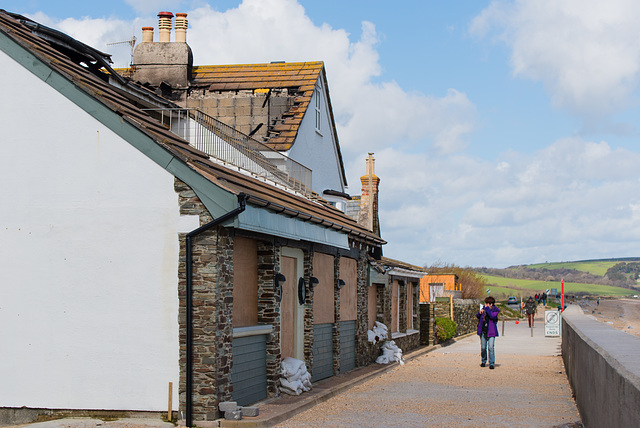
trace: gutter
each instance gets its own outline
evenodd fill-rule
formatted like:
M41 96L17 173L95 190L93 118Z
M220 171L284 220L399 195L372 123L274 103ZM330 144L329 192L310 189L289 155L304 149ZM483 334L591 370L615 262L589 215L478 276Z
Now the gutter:
M193 399L193 333L192 308L193 304L192 297L193 288L192 279L192 238L209 229L227 220L237 216L246 209L246 203L247 195L240 193L238 197L239 206L233 210L190 232L186 236L186 335L186 397L185 401L186 413L186 427L192 427Z

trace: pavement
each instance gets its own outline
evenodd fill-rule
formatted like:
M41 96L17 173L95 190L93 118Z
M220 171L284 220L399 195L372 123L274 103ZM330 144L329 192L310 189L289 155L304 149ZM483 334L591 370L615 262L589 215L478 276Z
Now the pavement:
M314 383L312 390L299 396L283 396L266 400L252 405L259 408L259 415L255 417L245 417L240 421L223 420L196 423L201 427L271 427L289 419L352 388L399 367L399 362L386 365L374 364ZM544 320L544 312L539 310L533 330L528 328L526 319L517 323L513 321L499 322L500 339L496 343L498 355L525 355L554 356L561 355L561 337L545 337ZM32 428L77 428L98 427L117 428L152 427L172 427L172 424L160 420L134 418L112 421L84 418L68 418L51 421L22 425ZM408 364L417 359L437 350L448 353L463 354L477 354L479 359L479 346L476 334L473 333L450 340L446 345L425 346L404 354L404 363ZM500 369L498 361L495 368Z

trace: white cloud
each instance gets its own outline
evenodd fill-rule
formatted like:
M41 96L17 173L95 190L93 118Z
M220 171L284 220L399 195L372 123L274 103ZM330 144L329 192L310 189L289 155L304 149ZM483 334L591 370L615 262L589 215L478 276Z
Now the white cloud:
M381 177L382 232L394 237L385 248L387 252L404 254L409 261L418 264L430 264L439 260L456 262L462 264L496 266L507 260L523 263L550 260L567 260L589 257L623 256L637 251L637 241L640 237L639 207L640 199L640 181L637 176L640 154L620 149L611 149L606 142L596 143L573 138L560 140L531 156L506 155L510 159L500 159L490 162L475 160L465 156L439 157L416 156L388 149L376 156L376 174Z
M517 0L513 2L495 1L474 19L470 27L471 33L480 36L493 35L512 49L511 62L513 73L533 80L543 82L555 105L564 108L588 118L598 118L618 112L636 101L629 96L637 88L640 68L640 39L637 32L637 23L640 18L640 3L634 0L612 0L604 2L599 0Z

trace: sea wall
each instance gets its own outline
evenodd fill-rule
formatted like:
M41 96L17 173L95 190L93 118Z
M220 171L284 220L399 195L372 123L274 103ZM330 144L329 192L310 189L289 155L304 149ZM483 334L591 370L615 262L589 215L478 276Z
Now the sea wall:
M571 306L563 312L562 327L562 353L567 375L575 397L577 406L585 427L640 427L640 358L640 338L618 330L607 324L599 322L590 316L585 315L578 306Z

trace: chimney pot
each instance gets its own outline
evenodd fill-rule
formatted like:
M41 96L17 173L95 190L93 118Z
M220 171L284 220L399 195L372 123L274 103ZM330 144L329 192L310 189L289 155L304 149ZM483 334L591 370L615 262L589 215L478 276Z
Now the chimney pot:
M142 43L152 43L153 41L153 35L154 27L142 27Z
M171 33L173 13L164 11L158 13L158 17L159 21L158 23L159 33L159 42L166 43L170 42L170 33Z
M180 43L186 43L186 33L188 25L187 17L187 13L176 13L175 26L175 42Z

